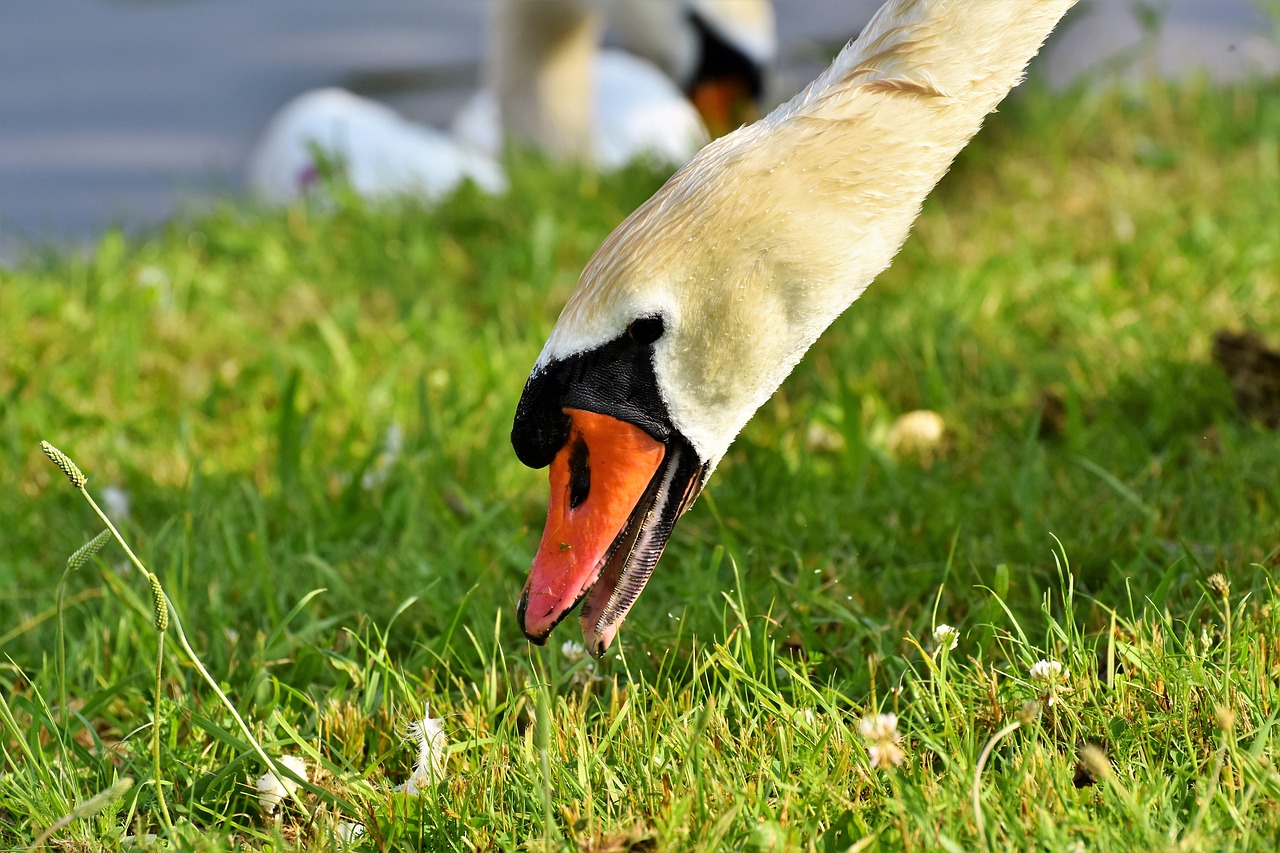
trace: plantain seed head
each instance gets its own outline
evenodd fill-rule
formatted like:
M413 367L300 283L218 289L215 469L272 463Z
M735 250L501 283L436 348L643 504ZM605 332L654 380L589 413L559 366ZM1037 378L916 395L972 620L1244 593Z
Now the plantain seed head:
M105 529L88 541L69 557L67 561L68 572L77 570L96 554L110 538L110 531Z
M74 462L64 453L47 441L41 441L40 445L42 450L67 477L73 487L82 490L87 482L87 478Z
M167 602L163 589L158 578L155 574L149 574L149 580L153 598L154 624L157 630L162 633L167 630L169 618Z

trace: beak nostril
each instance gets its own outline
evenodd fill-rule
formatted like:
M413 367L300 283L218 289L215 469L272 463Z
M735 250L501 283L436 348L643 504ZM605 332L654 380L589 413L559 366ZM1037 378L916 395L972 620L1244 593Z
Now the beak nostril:
M591 483L591 477L589 448L581 435L577 434L573 439L568 462L569 472L569 506L571 510L575 510L585 502L589 495ZM562 543L562 550L566 550Z

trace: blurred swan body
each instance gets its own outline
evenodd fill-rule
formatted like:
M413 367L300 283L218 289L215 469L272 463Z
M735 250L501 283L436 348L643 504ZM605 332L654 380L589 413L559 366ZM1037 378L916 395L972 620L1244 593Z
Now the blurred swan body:
M335 87L307 91L286 104L272 119L250 158L247 177L252 191L270 202L287 203L305 195L321 178L323 160L330 159L358 194L368 199L411 195L433 201L446 197L468 179L486 193L504 193L508 184L500 166L490 157L457 141L444 132L407 121L387 106Z
M695 108L669 78L647 61L625 52L599 49L606 8L600 0L502 0L494 8L485 67L485 87L462 110L454 125L455 136L496 157L508 139L535 148L554 158L587 161L604 170L615 169L638 157L650 157L669 165L683 164L710 139Z
M711 139L693 99L716 116L711 121L721 133L738 122L727 99L746 98L759 105L764 71L777 53L773 14L769 0L501 0L495 10L486 65L487 87L472 98L456 117L450 134L407 121L385 105L334 87L314 90L294 98L273 117L250 158L247 181L256 195L284 204L308 193L321 178L325 160L339 167L354 191L367 198L407 195L438 201L469 179L484 192L503 193L508 185L499 160L507 135L560 159L584 159L607 172L644 157L668 167L685 163ZM605 17L616 23L621 39L668 71L679 85L648 60L624 51L598 48Z
M590 98L592 117L585 131L568 124L520 135L554 156L574 156L581 153L599 169L614 171L637 159L650 158L664 165L682 165L709 141L708 133L696 109L664 74L649 62L622 51L602 50L590 58L591 65L572 97ZM505 141L498 94L488 88L474 95L459 112L452 127L454 136L463 144L494 158L500 155ZM592 84L595 91L589 95L581 90Z
M496 157L508 137L557 158L585 160L608 171L639 158L649 158L666 165L682 165L708 142L712 133L724 133L753 116L762 104L765 73L776 57L776 33L770 0L500 0L492 17L485 89L464 107L453 126L456 137ZM627 51L599 48L605 20L615 27Z

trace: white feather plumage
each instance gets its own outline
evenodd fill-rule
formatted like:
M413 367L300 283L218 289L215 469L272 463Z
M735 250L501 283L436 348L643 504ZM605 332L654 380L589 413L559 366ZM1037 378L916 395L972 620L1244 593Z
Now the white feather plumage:
M1028 62L1074 0L891 0L815 82L767 117L709 145L609 236L586 266L534 369L613 340L637 317L661 313L667 330L655 347L655 372L673 422L711 469L752 414L770 396L820 334L864 291L898 251L925 198L990 112L1022 77Z

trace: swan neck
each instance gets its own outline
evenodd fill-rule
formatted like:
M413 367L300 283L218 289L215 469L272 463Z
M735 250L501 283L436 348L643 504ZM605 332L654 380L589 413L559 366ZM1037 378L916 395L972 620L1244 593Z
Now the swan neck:
M591 147L592 107L594 100L594 58L603 25L597 7L589 0L502 0L496 11L488 72L491 85L496 92L506 135L560 158L572 159L589 156Z

